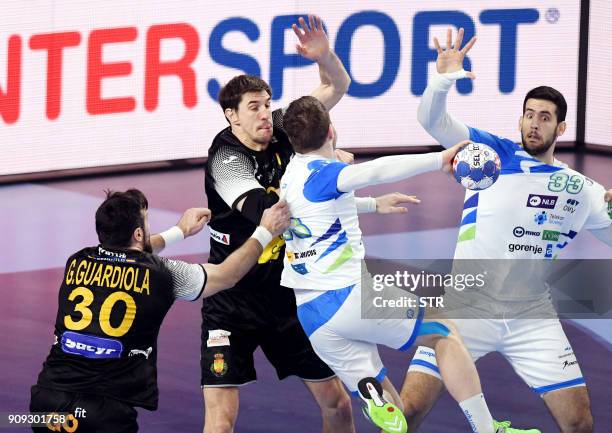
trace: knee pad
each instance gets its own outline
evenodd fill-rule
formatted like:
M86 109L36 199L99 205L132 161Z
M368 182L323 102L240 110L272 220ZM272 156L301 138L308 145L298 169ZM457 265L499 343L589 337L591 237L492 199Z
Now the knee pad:
M416 351L414 356L408 368L408 372L418 372L428 374L442 380L437 364L434 350L423 346L419 346Z

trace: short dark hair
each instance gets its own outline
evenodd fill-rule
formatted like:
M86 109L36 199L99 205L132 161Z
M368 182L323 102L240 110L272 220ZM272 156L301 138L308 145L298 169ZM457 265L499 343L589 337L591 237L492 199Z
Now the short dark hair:
M144 229L145 225L143 211L148 209L148 203L147 199L143 193L136 189L130 189L124 192L106 191L106 198L97 210L95 215L96 229L100 243L107 246L122 247L126 247L130 245L132 234L136 228L141 227Z
M236 110L244 94L251 92L258 92L264 90L272 97L272 92L270 86L262 79L256 76L243 74L233 78L221 88L218 97L219 104L224 112L228 108Z
M303 153L319 149L325 142L331 122L329 114L324 105L317 98L310 96L303 96L290 104L285 113L283 119L283 125L286 132L295 151L299 153Z
M523 114L525 113L526 105L528 99L538 99L550 101L556 105L556 115L558 123L565 121L567 110L567 104L565 99L559 91L551 87L545 86L539 86L529 91L525 97L523 104Z

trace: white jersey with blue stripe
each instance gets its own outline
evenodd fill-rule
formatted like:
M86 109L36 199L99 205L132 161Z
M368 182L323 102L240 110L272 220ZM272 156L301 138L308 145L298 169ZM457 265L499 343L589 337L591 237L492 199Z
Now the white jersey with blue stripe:
M308 301L319 295L324 291L341 289L359 283L361 276L361 261L365 254L355 201L354 192L343 193L337 190L337 181L339 173L347 164L317 156L296 154L288 165L281 182L281 195L287 202L292 216L291 225L284 235L286 249L281 284L295 289L298 305Z
M612 223L604 198L605 190L603 186L556 160L553 165L545 164L529 155L522 147L508 139L502 138L469 126L470 141L487 144L500 155L502 170L497 182L486 190L480 192L467 190L454 259L552 259L557 257L583 228L592 229L605 228ZM526 262L506 261L505 280L521 285L520 293L515 291L507 292L511 300L525 300L545 294L547 290L542 281L524 281ZM497 299L506 299L501 290L497 294L492 287L487 289L488 294Z

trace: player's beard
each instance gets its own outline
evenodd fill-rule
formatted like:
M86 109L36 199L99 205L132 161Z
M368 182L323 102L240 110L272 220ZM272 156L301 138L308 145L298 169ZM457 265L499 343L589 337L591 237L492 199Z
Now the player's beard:
M144 233L144 238L142 247L144 252L151 253L153 253L153 251L150 239L150 234L147 232Z
M526 138L525 133L521 133L522 144L525 151L530 155L535 157L546 153L555 142L558 136L555 134L548 140L543 141L542 145L538 146L534 148L530 148Z

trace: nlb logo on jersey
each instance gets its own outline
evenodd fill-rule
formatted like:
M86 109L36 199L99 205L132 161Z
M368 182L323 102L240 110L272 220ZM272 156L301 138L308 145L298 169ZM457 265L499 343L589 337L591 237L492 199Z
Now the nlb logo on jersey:
M543 195L533 194L529 194L526 206L529 207L535 208L554 209L558 198L558 196Z
M83 356L88 358L99 359L119 358L123 350L123 345L119 340L103 338L91 335L82 334L68 331L62 334L61 342L62 350L66 353Z

